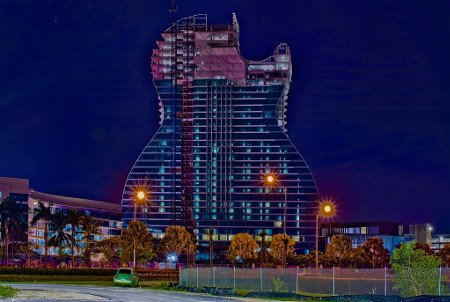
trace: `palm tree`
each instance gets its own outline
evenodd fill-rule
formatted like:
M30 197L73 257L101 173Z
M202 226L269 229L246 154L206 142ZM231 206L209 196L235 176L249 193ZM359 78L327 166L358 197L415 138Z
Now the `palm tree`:
M91 249L92 251L91 242L91 236L96 234L100 234L100 225L101 227L100 221L94 221L92 217L88 215L82 215L80 219L80 224L82 228L83 234L85 241L85 248L83 257L86 264L90 266Z
M75 250L76 244L76 230L79 225L80 225L80 221L82 216L82 214L74 209L73 209L68 213L67 218L68 222L71 226L71 266L74 267Z
M48 234L49 222L52 220L53 216L52 210L52 206L51 204L47 206L39 200L37 208L34 209L34 215L32 219L31 224L34 225L40 220L44 220L44 260L48 259L47 258L48 252Z
M66 215L61 212L57 212L59 213L54 214L51 221L52 229L54 232L53 236L49 239L48 244L49 246L58 247L59 252L59 256L61 259L64 253L63 248L70 242L72 242L72 237L70 234L66 233L65 229L68 224L68 220Z
M8 197L1 201L0 206L0 215L1 223L0 227L4 236L5 257L7 261L9 254L9 241L11 229L16 230L16 234L19 234L22 229L23 220L24 218L23 211L21 210L19 205L14 198Z

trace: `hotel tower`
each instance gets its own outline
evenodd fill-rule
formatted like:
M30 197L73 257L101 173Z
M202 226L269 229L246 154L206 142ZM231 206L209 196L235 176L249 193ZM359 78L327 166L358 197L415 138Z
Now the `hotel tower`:
M124 188L122 201L123 219L125 223L135 219L143 221L157 238L161 236L168 225L183 225L196 236L201 244L210 238L204 233L213 226L215 232L215 240L227 243L236 233L247 232L256 237L264 230L270 236L285 232L294 238L298 249L305 251L314 248L315 232L315 215L317 208L318 193L311 171L287 134L286 121L287 100L291 82L292 69L290 49L285 43L279 44L272 55L260 62L244 59L239 50L239 24L233 13L231 25L208 25L207 15L196 15L181 19L164 31L152 54L151 71L159 102L160 127L136 161L129 174ZM267 182L267 176L271 176L272 183Z

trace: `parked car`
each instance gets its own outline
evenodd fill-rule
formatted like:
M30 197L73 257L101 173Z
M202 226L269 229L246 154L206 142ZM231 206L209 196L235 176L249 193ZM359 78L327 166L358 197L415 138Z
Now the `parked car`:
M131 268L120 268L114 277L114 285L117 286L131 286L129 287L136 286L136 288L139 284L139 277L135 274Z

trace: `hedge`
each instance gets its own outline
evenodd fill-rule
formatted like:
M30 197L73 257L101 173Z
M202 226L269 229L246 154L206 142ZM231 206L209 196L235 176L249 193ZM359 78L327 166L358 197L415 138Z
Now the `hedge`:
M113 278L112 276L85 276L51 275L16 275L11 274L7 275L0 275L0 281L3 282L45 282L49 281L62 282L78 282L87 281L91 282L100 281L107 281L112 282Z
M110 277L114 276L118 269L107 269L85 268L46 268L12 267L0 267L0 275L26 275L49 276L85 276ZM178 280L179 276L178 270L137 270L136 272L141 278L141 280Z

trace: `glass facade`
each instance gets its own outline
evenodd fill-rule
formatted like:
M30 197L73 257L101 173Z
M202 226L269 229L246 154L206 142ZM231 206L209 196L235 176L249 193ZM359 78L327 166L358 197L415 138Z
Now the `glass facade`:
M239 52L239 26L234 15L232 26L211 26L206 24L206 15L198 15L180 20L163 34L164 41L158 41L158 49L154 50L152 60L153 80L160 100L161 126L139 157L130 172L125 185L122 202L123 219L126 224L134 218L144 221L156 237L160 237L168 225L184 225L195 233L200 241L207 241L206 230L214 226L217 241L230 241L235 233L246 232L256 236L264 229L269 237L285 231L295 239L300 249L307 250L314 247L315 221L318 195L315 183L309 168L287 135L285 115L292 68L289 48L284 44L279 45L272 56L265 60L256 62L244 60ZM135 191L140 188L148 189L149 200L144 204L138 202ZM277 186L266 187L263 180L268 173L277 176Z

